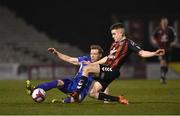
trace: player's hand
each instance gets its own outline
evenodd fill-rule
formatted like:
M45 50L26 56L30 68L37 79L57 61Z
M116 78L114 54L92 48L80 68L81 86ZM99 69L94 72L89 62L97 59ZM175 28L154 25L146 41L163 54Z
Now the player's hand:
M48 48L48 52L54 54L57 52L55 48Z
M165 49L159 49L155 52L156 56L161 56L165 54Z

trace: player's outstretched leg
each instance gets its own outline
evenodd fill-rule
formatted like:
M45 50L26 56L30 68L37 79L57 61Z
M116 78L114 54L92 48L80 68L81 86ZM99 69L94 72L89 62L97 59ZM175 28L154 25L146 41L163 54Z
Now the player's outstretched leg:
M66 98L59 100L61 99L54 99L50 102L55 103L73 103L74 102L74 98L72 97L66 97Z
M33 89L36 87L32 85L30 81L31 80L26 80L26 91L28 95L31 95L33 91Z
M102 93L99 93L98 99L101 100L112 102L117 102L121 104L128 105L129 104L128 100L126 100L124 96L120 95L122 96L113 96Z
M70 96L71 97L68 97L64 99L63 98L63 103L73 103L74 102L74 98Z
M64 103L62 101L64 100L56 99L54 99L50 102L55 103Z
M54 81L42 83L36 86L36 88L41 88L46 91L50 90L57 87L58 83L58 80L52 80Z
M125 97L121 95L120 97L119 95L119 103L123 104L128 105L129 103L127 99L125 99Z

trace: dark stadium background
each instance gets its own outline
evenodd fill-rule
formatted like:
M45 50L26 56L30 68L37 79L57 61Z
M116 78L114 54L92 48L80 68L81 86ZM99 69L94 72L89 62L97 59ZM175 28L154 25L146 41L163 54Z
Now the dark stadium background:
M88 97L80 104L66 104L62 103L52 104L51 100L56 98L59 99L67 97L65 94L56 89L47 92L47 99L41 104L35 103L30 96L25 93L25 82L28 78L35 85L57 79L61 79L65 77L72 77L77 71L78 67L74 67L70 64L65 64L52 55L48 53L46 48L52 45L52 47L63 46L58 48L63 53L68 54L70 48L74 49L70 52L74 55L85 52L88 53L88 48L90 44L100 44L107 53L109 49L110 45L113 40L108 27L115 21L133 21L137 19L145 25L142 31L134 29L135 34L140 31L140 35L144 39L132 38L146 50L156 50L149 44L148 25L151 20L158 19L165 15L169 19L170 25L175 24L172 22L177 21L179 26L179 38L180 36L180 3L176 0L93 0L0 0L0 115L180 115L180 62L180 43L178 48L174 48L172 58L173 62L170 63L170 69L167 76L167 84L161 84L159 80L160 78L160 66L157 57L145 59L138 58L133 56L134 62L129 62L121 68L121 76L114 81L110 86L110 95L123 95L128 99L130 104L126 106L117 103L105 104L101 101L95 100ZM60 43L53 41L57 39ZM81 50L77 49L77 45ZM37 41L32 38L37 38ZM52 41L48 39L54 39Z
M88 52L88 46L91 44L100 44L107 53L107 51L112 41L109 29L109 27L113 22L112 17L117 15L118 21L123 21L127 19L131 19L135 17L142 18L145 22L145 26L147 26L147 22L152 19L164 16L169 17L170 21L176 19L180 19L180 9L179 5L176 1L154 0L116 0L106 1L100 0L102 1L96 0L97 1L89 0L51 0L46 1L40 0L1 0L0 2L2 6L6 6L15 12L17 16L22 17L29 24L33 24L38 30L46 33L51 39L56 39L60 42L67 42L72 45L76 45L85 52ZM153 50L152 46L149 43L148 37L147 33L144 33L146 39L140 42L142 44L143 48L149 50ZM173 59L176 60L180 59L177 51L180 49L176 49L173 53L174 55Z

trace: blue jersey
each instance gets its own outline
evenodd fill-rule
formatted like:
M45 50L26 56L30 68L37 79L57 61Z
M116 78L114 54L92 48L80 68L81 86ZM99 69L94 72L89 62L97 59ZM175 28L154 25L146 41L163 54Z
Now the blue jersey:
M83 64L83 61L87 61L91 62L91 60L90 56L80 56L82 57L78 57L78 61L80 65L80 67L77 74L75 74L77 75L72 78L74 79L69 80L71 79L60 79L64 82L64 86L61 88L60 89L62 92L67 93L71 93L75 91L76 89L81 76L82 76L82 71L85 65L86 67L86 64ZM91 77L90 75L88 78L88 81L85 86L81 94L81 100L83 100L85 96L86 96L92 83L93 79L92 75Z
M88 56L81 56L83 57L78 57L78 62L80 63L80 67L78 72L77 75L78 76L82 76L82 70L84 66L85 66L87 65L82 63L83 61L87 61L91 62L91 58Z

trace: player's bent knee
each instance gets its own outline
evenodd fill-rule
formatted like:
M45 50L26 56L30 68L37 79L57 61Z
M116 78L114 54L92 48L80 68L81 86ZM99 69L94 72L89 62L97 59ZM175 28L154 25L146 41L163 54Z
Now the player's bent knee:
M92 91L89 92L89 97L94 98L96 98L96 93Z
M58 81L57 86L58 87L60 87L64 85L64 82L61 80L56 80Z

